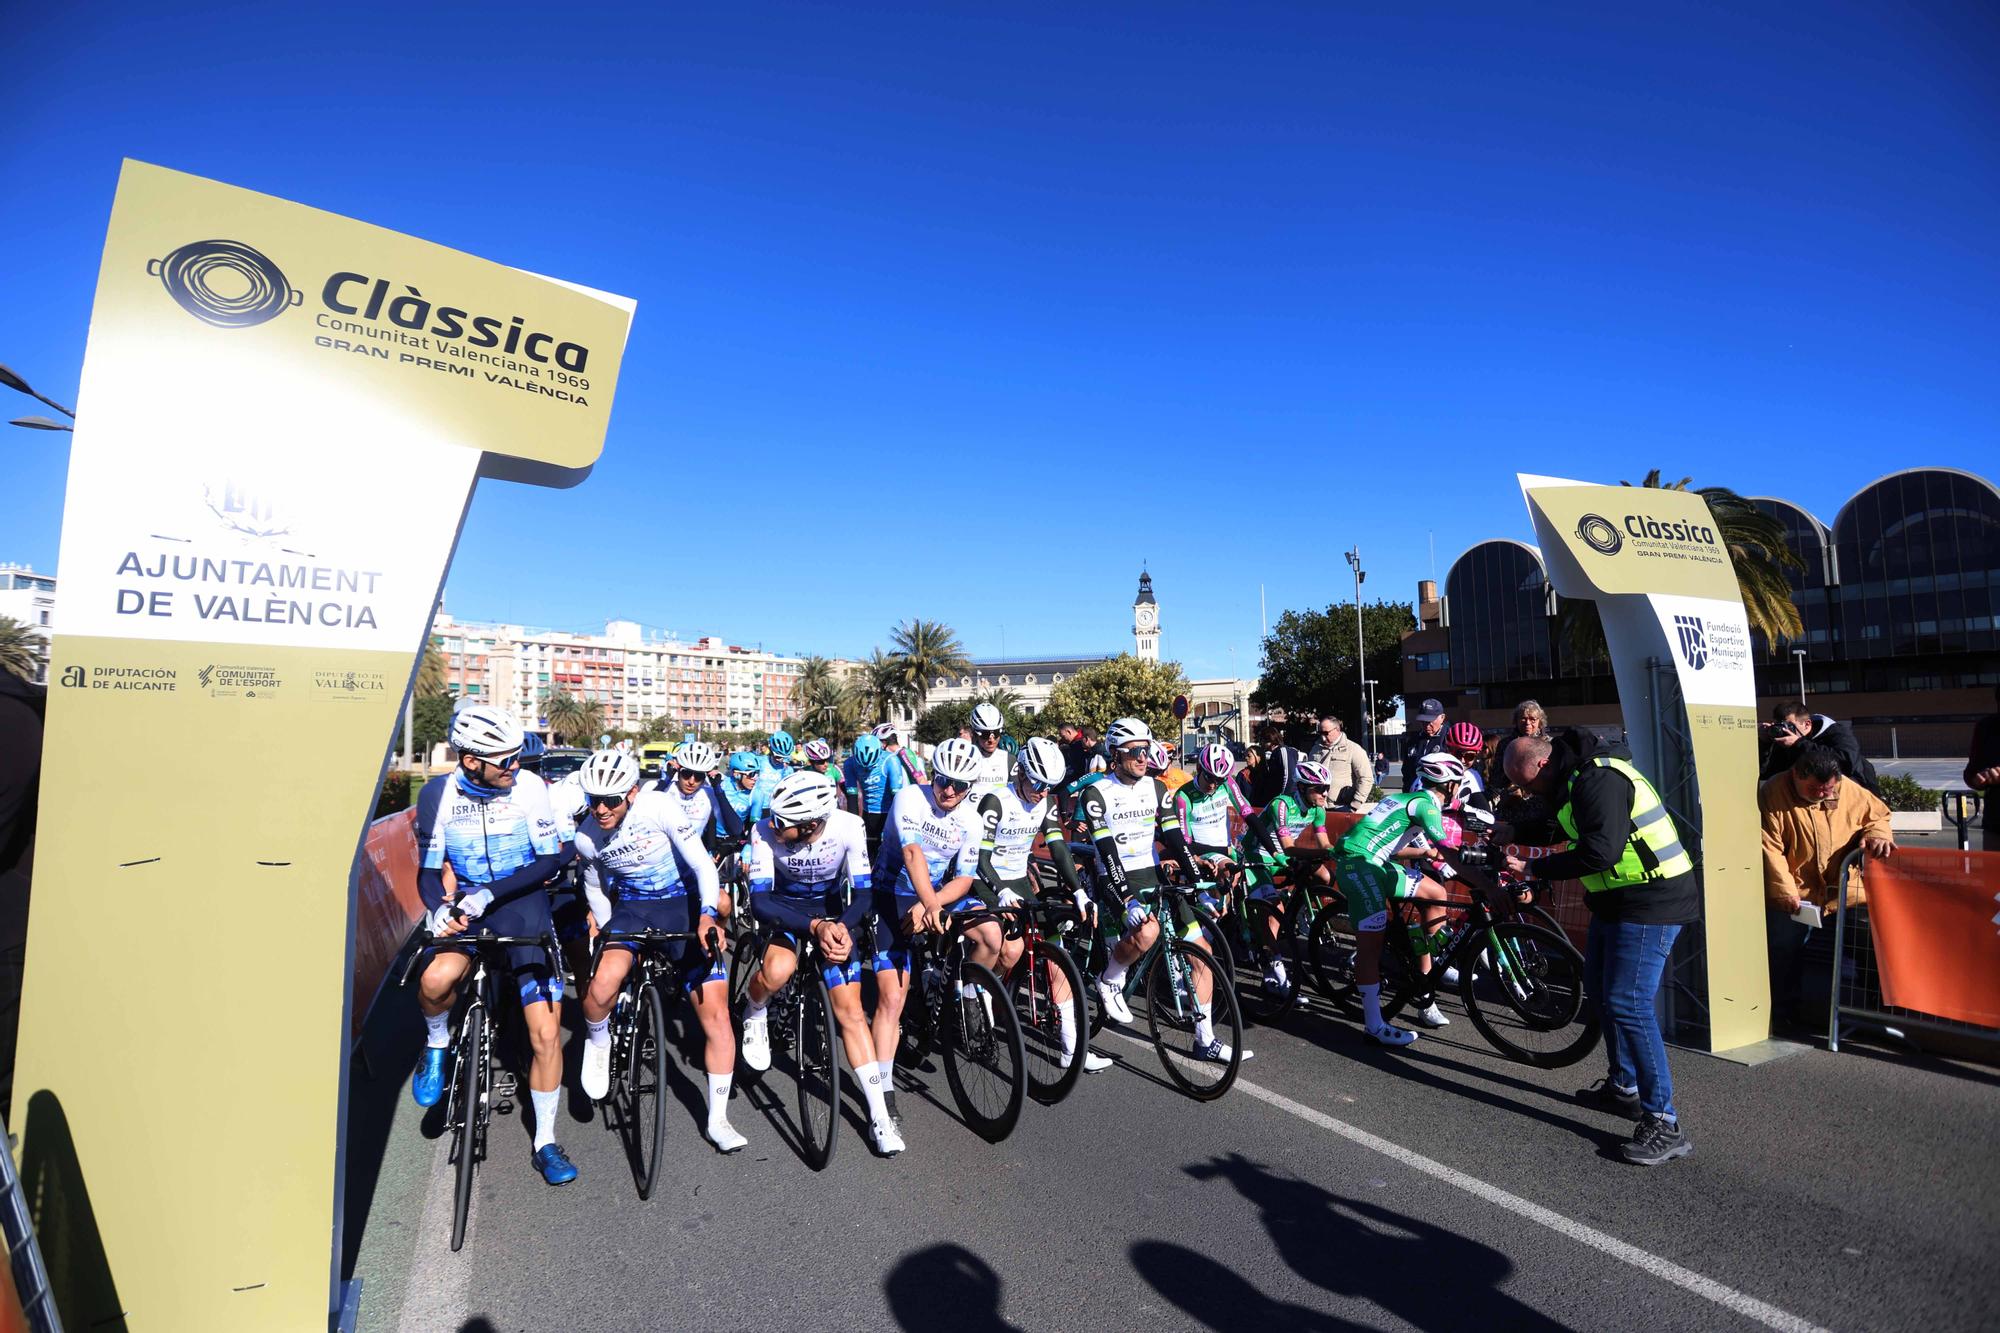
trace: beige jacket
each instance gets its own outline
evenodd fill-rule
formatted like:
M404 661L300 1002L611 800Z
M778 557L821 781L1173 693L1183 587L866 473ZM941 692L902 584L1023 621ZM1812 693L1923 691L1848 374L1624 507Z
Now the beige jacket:
M1892 840L1890 813L1885 803L1851 778L1843 779L1833 801L1813 803L1800 800L1787 771L1763 783L1758 792L1762 824L1766 900L1775 907L1784 896L1793 894L1824 909L1838 902L1838 888L1832 881L1837 863L1866 836ZM1858 875L1850 881L1848 900L1851 905L1865 901Z
M1343 734L1333 747L1316 746L1308 758L1327 767L1330 776L1329 808L1344 811L1366 810L1369 806L1369 796L1374 786L1374 776L1372 764L1363 747ZM1345 800L1343 796L1351 787L1352 793Z

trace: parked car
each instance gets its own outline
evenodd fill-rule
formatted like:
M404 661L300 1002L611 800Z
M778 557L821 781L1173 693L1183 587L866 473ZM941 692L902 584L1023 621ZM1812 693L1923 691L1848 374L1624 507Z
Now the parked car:
M554 783L580 769L592 751L574 747L552 747L546 751L539 772L545 782Z

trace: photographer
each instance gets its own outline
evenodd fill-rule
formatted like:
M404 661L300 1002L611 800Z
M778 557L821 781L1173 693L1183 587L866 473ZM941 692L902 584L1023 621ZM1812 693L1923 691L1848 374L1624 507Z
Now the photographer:
M1879 795L1879 781L1873 768L1863 756L1857 739L1849 728L1828 716L1813 714L1803 703L1791 702L1778 705L1773 711L1773 721L1760 728L1761 757L1759 779L1761 783L1790 771L1804 744L1818 745L1833 755L1842 773L1855 780L1868 790Z

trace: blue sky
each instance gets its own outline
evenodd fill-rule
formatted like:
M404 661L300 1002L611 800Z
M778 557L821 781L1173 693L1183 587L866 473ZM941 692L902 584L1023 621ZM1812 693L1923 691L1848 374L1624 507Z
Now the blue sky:
M947 620L981 656L1129 646L1129 604L1142 558L1155 574L1170 654L1201 675L1254 666L1261 583L1272 612L1352 597L1341 549L1361 546L1371 594L1401 598L1475 539L1530 535L1514 471L1635 480L1648 468L1798 500L1826 520L1866 480L1919 462L1996 473L1995 202L2000 189L2000 21L1981 5L1613 6L1136 4L1093 6L425 6L220 5L170 18L155 6L15 6L0 61L0 358L59 398L74 391L117 162L127 155L269 192L639 300L605 459L574 491L483 486L448 583L455 614L587 629L612 616L784 650L861 654L911 614ZM0 428L8 480L0 558L55 564L64 459L61 437Z

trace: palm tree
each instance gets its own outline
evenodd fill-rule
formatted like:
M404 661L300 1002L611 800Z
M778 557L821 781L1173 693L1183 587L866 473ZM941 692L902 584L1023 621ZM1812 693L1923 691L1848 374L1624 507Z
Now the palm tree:
M1803 568L1803 562L1786 543L1783 525L1732 489L1719 486L1693 488L1691 476L1667 485L1659 469L1653 468L1638 485L1642 488L1691 491L1705 501L1735 572L1749 628L1773 644L1800 637L1805 632L1786 571ZM1565 647L1579 662L1607 656L1601 621L1594 601L1564 599L1560 630Z
M862 679L865 702L876 720L887 720L908 700L903 662L875 647L863 664Z
M553 739L566 742L577 736L591 733L594 729L586 724L584 716L585 701L564 690L553 690L544 693L540 712L547 721Z
M9 617L0 616L0 669L29 682L35 681L42 659L42 642L30 627Z
M941 676L961 675L970 669L970 660L957 636L947 624L914 618L905 625L898 625L891 633L896 652L893 657L901 663L901 673L908 695L919 713L923 710L932 681Z
M426 645L416 675L414 692L417 697L426 697L446 693L445 660L434 642Z
M601 701L593 699L579 701L578 729L574 734L575 738L587 746L595 746L597 737L605 732L605 707Z
M794 697L823 694L831 687L838 684L832 661L814 653L806 658L794 683Z

